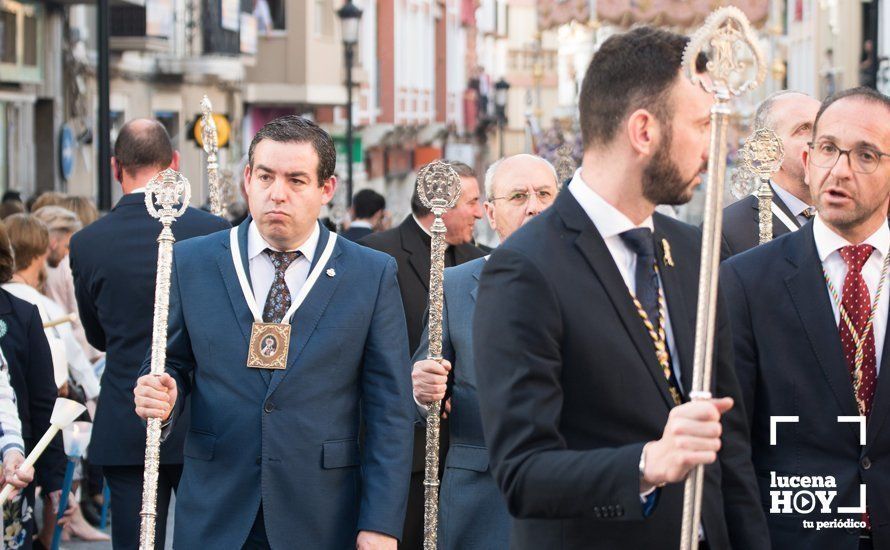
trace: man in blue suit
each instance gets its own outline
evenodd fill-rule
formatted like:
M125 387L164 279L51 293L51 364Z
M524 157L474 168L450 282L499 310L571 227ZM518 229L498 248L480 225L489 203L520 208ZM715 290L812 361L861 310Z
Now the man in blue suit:
M890 348L887 327L890 287L887 271L890 237L887 215L890 204L890 108L890 98L870 89L862 88L841 92L825 101L816 115L812 139L802 155L808 184L818 211L815 219L801 229L725 261L719 278L729 306L737 372L751 431L751 449L773 548L804 548L816 550L852 550L890 547L890 423ZM807 493L807 488L830 477L834 486ZM826 500L814 500L819 491ZM815 529L821 523L832 527Z
M451 398L446 403L450 440L440 494L439 548L445 550L462 550L507 548L509 540L509 514L505 503L489 470L488 453L483 436L476 387L475 365L473 359L473 318L479 277L487 259L479 258L460 266L446 269L444 281L443 334L443 361L426 360L429 350L428 326L424 328L419 348L414 356L413 387L421 418L425 417L427 404L445 398L449 374L454 364ZM496 161L486 172L485 188L488 193L485 209L488 222L503 242L516 230L552 204L558 192L557 174L552 165L543 158L525 153Z
M192 419L185 445L185 464L177 502L176 548L242 548L395 549L404 521L411 464L413 417L407 336L394 259L336 236L316 221L322 206L330 201L335 191L335 150L330 136L309 120L291 115L269 122L253 139L243 180L252 216L234 230L175 245L171 287L166 374L141 377L135 391L137 412L143 418L158 417L175 426L183 408L182 396L189 395ZM280 345L263 355L262 342L272 333ZM282 368L270 369L277 360Z
M179 158L163 125L154 120L140 119L128 122L121 130L115 144L112 169L125 194L106 216L75 234L70 242L70 258L79 313L89 344L108 354L89 449L89 462L101 466L111 492L115 515L112 537L115 549L138 549L145 445L145 426L133 411L133 391L142 361L150 347L157 262L157 238L162 225L146 211L144 187L158 172L167 168L178 169ZM169 500L178 483L182 468L182 449L187 419L170 436L162 452L158 491L159 496L157 542L163 546ZM230 227L226 220L189 207L172 228L177 241L211 233Z

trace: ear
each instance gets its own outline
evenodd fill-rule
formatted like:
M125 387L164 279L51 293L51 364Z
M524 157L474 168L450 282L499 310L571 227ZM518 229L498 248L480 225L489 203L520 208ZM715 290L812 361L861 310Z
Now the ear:
M808 161L809 157L809 146L802 148L802 159L804 170L804 179L805 183L808 187L810 186L809 167Z
M322 188L322 205L326 205L333 199L337 186L338 181L336 176L331 176L323 183Z
M629 143L636 154L643 156L649 156L654 153L661 138L661 128L659 123L653 114L645 109L638 109L629 115L626 125L626 129Z
M489 201L484 201L483 206L485 212L486 218L491 228L496 231L497 228L494 216L494 205Z
M118 183L122 183L123 175L118 163L115 157L111 157L110 161L112 173L113 176Z
M171 160L170 168L175 171L179 171L180 165L180 153L174 149L173 153L172 162Z

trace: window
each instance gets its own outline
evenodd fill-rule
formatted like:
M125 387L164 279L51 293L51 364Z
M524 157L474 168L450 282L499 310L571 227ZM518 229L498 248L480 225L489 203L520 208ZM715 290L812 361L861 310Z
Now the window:
M179 124L179 113L174 111L154 111L154 118L163 125L170 137L174 147L175 148L179 146L180 131Z
M12 0L0 0L0 74L5 82L40 82L42 78L41 71L43 19L43 9L40 5L27 4Z
M260 34L272 31L281 31L286 30L286 0L253 0L254 9L253 14L257 20L257 29Z
M0 8L0 63L16 63L17 59L16 50L17 28L17 14L7 9Z

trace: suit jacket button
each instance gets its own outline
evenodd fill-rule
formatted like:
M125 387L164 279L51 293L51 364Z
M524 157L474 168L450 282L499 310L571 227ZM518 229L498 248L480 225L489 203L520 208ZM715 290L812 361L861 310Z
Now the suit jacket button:
M861 464L862 468L866 470L870 469L871 465L871 460L867 456L863 458L862 457Z
M271 413L274 409L274 404L271 402L266 402L264 406L264 411L267 413Z
M257 465L261 465L262 461L262 459L261 457L257 457L255 462L256 462Z

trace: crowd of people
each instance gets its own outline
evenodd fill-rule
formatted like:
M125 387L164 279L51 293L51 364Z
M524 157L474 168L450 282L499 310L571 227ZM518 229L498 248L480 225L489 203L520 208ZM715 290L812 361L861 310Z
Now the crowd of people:
M337 234L320 219L336 188L334 140L314 122L289 115L267 123L251 141L242 189L250 216L236 224L190 206L175 222L165 373L149 374L159 225L145 210L145 186L160 170L178 169L179 157L161 123L130 120L118 134L111 165L124 197L102 217L86 199L45 192L27 205L10 195L0 205L0 436L5 478L18 492L4 509L4 542L10 549L49 546L66 458L58 437L32 469L21 462L45 430L57 395L84 402L94 428L78 491L62 521L69 536L98 540L105 535L91 526L105 483L111 494L113 548L138 548L147 418L161 418L162 434L155 541L164 547L169 506L175 493L175 548L421 549L424 538L425 424L428 404L442 401L438 547L447 549L556 548L677 548L686 476L704 465L699 548L890 549L890 440L881 433L890 412L890 388L880 375L887 332L890 252L890 99L866 87L843 91L823 101L789 90L770 95L758 108L753 127L770 129L782 140L786 157L772 179L772 241L759 246L761 201L747 197L725 208L713 380L710 399L691 399L701 231L655 211L658 206L688 203L708 162L713 96L690 82L680 69L686 37L644 26L606 39L589 64L578 101L584 161L565 183L547 160L527 153L498 159L481 178L467 164L449 162L460 184L460 198L445 214L442 326L428 326L434 215L415 190L409 215L392 228L384 197L368 189L355 194L349 227ZM807 486L816 477L831 477L830 490L809 510L783 488ZM500 239L494 251L476 245L473 228L483 217ZM33 509L38 489L47 511L37 530ZM430 357L430 336L442 337L441 357Z

